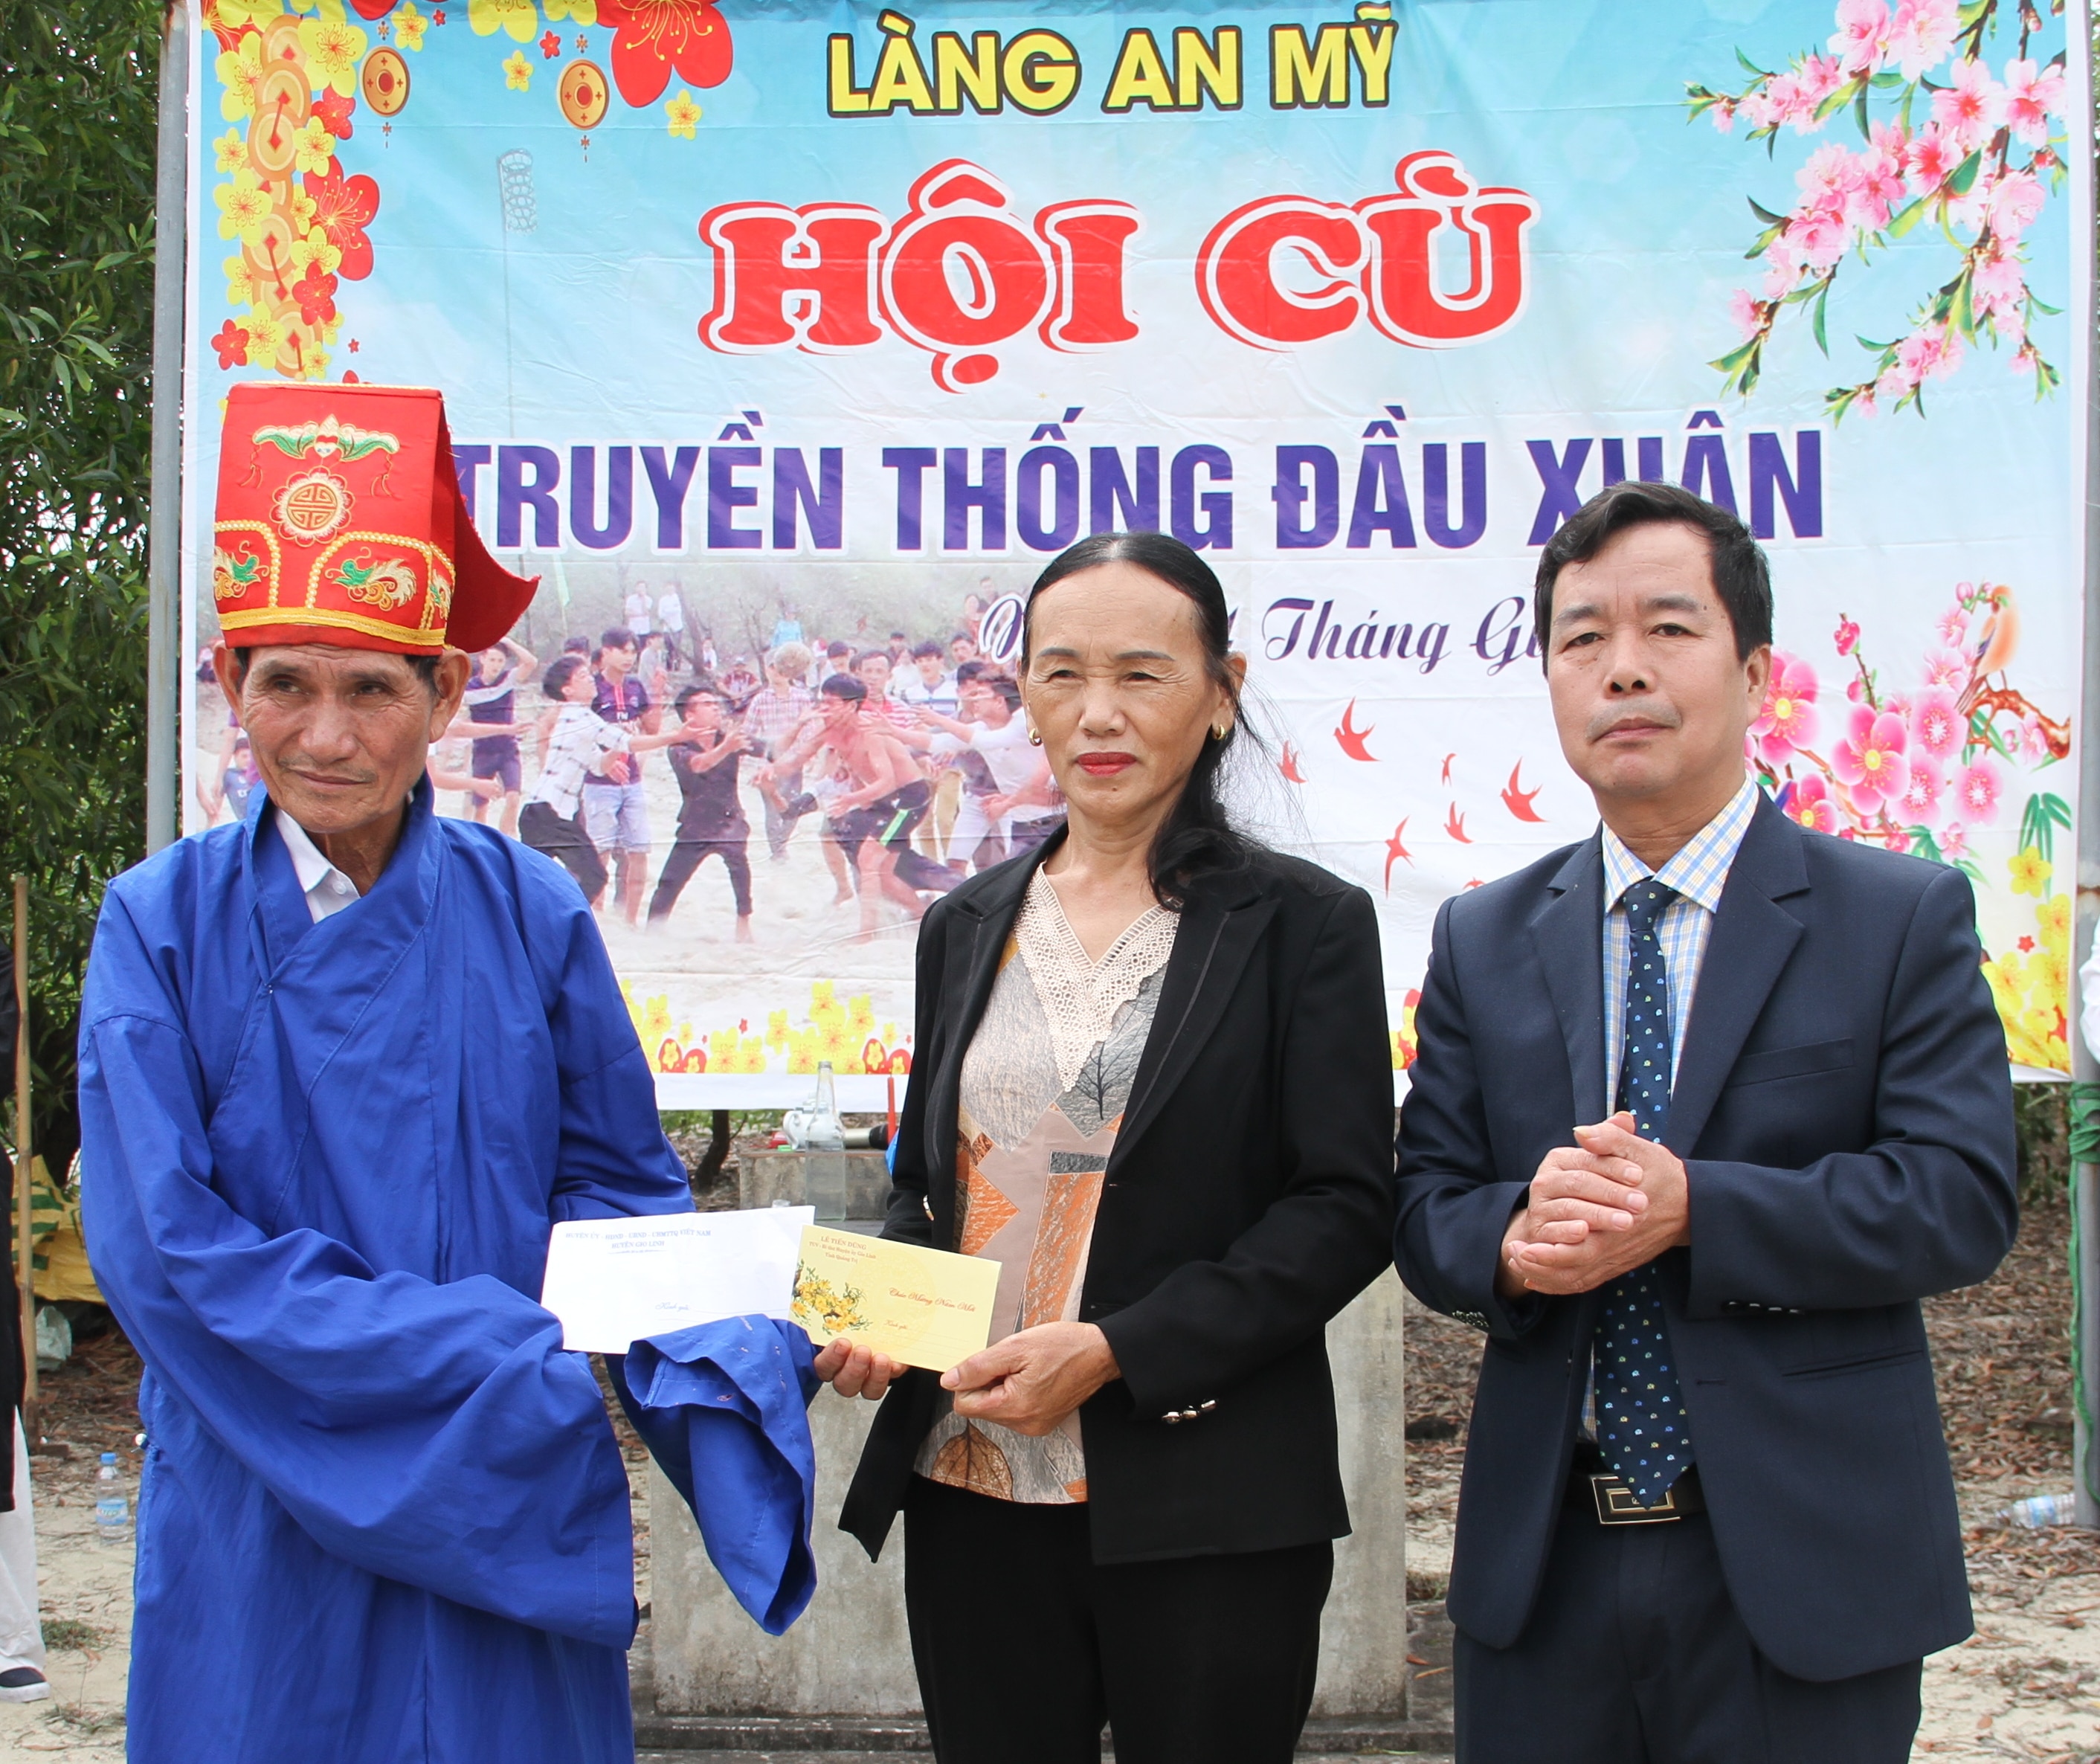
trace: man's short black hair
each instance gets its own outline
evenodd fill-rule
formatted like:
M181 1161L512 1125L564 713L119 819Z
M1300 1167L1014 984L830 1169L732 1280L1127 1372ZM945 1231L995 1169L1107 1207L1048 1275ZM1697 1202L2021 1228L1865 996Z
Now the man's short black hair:
M921 659L928 658L945 659L946 651L942 645L935 640L927 639L920 642L912 648L911 653L913 659Z
M821 695L858 704L864 702L869 695L865 683L852 674L836 672L824 680L819 689Z
M1550 655L1554 586L1564 565L1590 561L1617 534L1638 525L1669 523L1690 526L1709 540L1712 584L1731 620L1739 660L1772 642L1773 602L1767 559L1748 530L1733 514L1683 489L1667 483L1627 481L1609 487L1589 501L1552 536L1542 551L1535 577L1533 615L1543 662Z
M436 672L442 655L403 655L400 659L408 663L425 686L435 697L437 691ZM244 684L252 661L255 646L230 646L236 686Z
M684 687L677 695L673 701L674 713L682 721L690 703L697 699L704 697L712 699L725 710L728 705L728 695L718 687L711 684L696 681Z
M615 627L604 629L601 637L601 648L638 648L638 640L633 631L625 627Z
M979 659L960 664L955 671L955 681L958 690L982 678L996 674L999 671L995 664L985 659Z
M550 701L566 703L566 690L577 673L587 668L586 658L566 652L549 664L542 676L541 686L545 696Z

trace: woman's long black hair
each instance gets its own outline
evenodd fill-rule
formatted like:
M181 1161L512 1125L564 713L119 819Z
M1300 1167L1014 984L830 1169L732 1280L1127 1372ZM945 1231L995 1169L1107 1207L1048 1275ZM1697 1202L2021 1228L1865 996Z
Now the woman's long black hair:
M1034 583L1024 609L1021 660L1025 671L1029 653L1035 602L1048 588L1078 572L1112 562L1128 562L1185 595L1193 603L1207 673L1232 698L1233 723L1221 739L1206 739L1185 786L1155 837L1147 862L1153 892L1163 906L1182 906L1188 890L1207 878L1246 868L1260 847L1234 825L1224 802L1220 782L1230 752L1242 738L1260 747L1260 739L1246 722L1240 702L1240 684L1230 668L1229 615L1224 590L1213 571L1195 550L1168 534L1143 531L1098 533L1081 540L1054 558Z

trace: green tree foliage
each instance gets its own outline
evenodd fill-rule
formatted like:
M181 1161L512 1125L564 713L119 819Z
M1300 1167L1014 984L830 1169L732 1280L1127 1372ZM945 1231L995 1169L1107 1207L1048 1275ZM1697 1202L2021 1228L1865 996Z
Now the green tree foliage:
M0 878L26 874L32 892L31 1044L38 1088L38 1149L64 1158L77 1142L73 1051L81 979L105 882L143 853L147 571L156 102L161 7L152 0L40 0L0 7Z

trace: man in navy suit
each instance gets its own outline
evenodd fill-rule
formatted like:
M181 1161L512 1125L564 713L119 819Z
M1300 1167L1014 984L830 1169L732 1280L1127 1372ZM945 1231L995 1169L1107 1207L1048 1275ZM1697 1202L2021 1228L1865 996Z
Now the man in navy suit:
M1417 1296L1487 1334L1463 1475L1452 1583L1459 1764L1900 1764L1917 1727L1921 1657L1971 1633L1957 1516L1919 1300L1987 1277L2015 1234L2014 1149L2006 1047L1980 968L1970 889L1961 871L1806 831L1764 797L1745 769L1745 740L1769 679L1771 598L1765 558L1736 518L1673 486L1626 483L1595 497L1548 542L1538 567L1535 611L1560 741L1601 814L1598 835L1442 907L1416 1021L1421 1048L1401 1126L1396 1262Z

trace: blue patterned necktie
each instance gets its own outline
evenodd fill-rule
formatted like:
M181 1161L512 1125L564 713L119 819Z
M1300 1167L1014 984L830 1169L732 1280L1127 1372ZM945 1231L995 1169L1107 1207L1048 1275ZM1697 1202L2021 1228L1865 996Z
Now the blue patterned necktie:
M1604 1461L1648 1507L1660 1502L1692 1459L1688 1420L1672 1357L1664 1305L1652 1262L1606 1284L1594 1345L1594 1376L1599 1443ZM1632 1112L1642 1138L1660 1139L1670 1105L1672 1042L1668 974L1657 933L1659 916L1677 892L1649 877L1632 885L1622 897L1630 929L1618 1108Z

